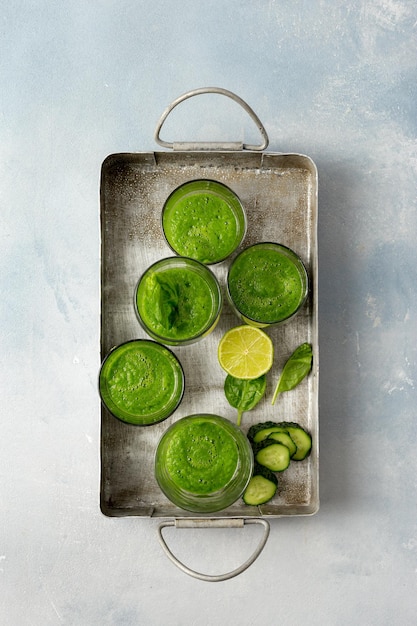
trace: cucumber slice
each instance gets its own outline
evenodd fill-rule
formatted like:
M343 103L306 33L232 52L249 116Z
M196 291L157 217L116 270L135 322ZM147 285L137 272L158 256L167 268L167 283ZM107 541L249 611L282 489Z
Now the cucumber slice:
M247 436L249 440L254 441L256 436L258 432L269 428L276 428L280 425L275 422L271 421L267 421L267 422L258 423L251 426L248 431Z
M250 480L246 489L243 495L243 500L247 505L256 506L264 504L273 498L277 490L278 480L274 473L266 468L256 464L254 469L254 473Z
M273 440L267 439L254 445L254 455L256 462L260 464L274 472L281 472L288 468L291 459L288 447Z
M253 506L264 504L273 498L278 486L259 474L251 478L243 495L243 500L245 504Z
M284 427L296 445L297 449L296 453L292 456L292 460L299 461L303 460L308 457L311 451L312 445L312 439L309 433L304 429L297 423L293 422L280 422L279 426Z
M266 439L271 439L280 443L288 447L290 453L290 457L293 458L297 451L297 447L293 440L288 432L284 431L273 431Z
M287 432L284 428L279 426L275 423L274 427L270 427L261 429L256 432L252 440L256 443L262 441L267 438L273 433L278 432Z

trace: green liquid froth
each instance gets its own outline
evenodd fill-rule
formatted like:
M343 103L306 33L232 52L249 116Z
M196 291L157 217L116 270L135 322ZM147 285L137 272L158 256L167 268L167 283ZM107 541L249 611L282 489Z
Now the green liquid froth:
M260 248L255 246L243 252L236 260L229 272L229 289L232 300L239 311L244 315L253 320L264 323L273 323L290 317L298 308L304 299L305 295L305 283L299 269L293 260L284 254L274 249Z
M148 420L153 421L152 416L162 418L161 410L169 414L174 409L182 394L182 373L179 365L174 356L166 349L151 342L130 342L112 351L107 358L100 373L100 390L104 401L110 410L119 418L132 423L144 423Z
M195 494L208 494L222 489L231 479L235 474L238 464L238 448L231 434L222 427L207 421L203 418L192 423L184 423L173 432L167 446L164 461L166 469L172 480L179 488Z
M242 236L242 229L231 206L224 200L216 195L209 192L194 192L177 201L173 207L168 209L164 217L164 231L170 245L178 254L196 259L204 263L214 263L227 257L238 245Z

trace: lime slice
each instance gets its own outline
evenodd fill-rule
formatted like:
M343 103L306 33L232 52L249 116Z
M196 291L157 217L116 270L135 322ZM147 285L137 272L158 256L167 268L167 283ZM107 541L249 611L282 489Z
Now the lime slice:
M274 353L273 344L270 338L265 332L258 328L246 325L242 325L231 329L224 334L219 344L218 351L218 359L221 366L226 372L236 378L245 379L254 379L259 377L269 371L272 366Z

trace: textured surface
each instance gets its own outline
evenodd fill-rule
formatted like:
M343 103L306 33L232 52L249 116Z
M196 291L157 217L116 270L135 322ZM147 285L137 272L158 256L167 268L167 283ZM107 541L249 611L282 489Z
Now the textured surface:
M318 0L140 1L51 3L11 2L2 8L0 55L1 350L2 416L0 430L0 622L13 626L183 624L256 626L263 623L378 626L415 625L417 560L416 415L417 276L415 263L417 163L416 126L416 6L413 0ZM155 519L107 518L99 512L100 412L97 390L99 359L99 172L104 158L110 153L154 150L153 131L164 108L182 92L213 83L236 92L254 108L268 131L271 151L297 152L311 155L319 170L320 394L320 511L315 517L274 519L266 548L250 569L231 581L210 585L186 576L167 560L157 541ZM240 529L165 529L172 549L191 566L216 574L234 568L248 557L260 534L256 526ZM214 96L186 102L168 121L162 135L179 140L258 140L256 132L235 104Z
M287 323L267 330L275 348L275 359L268 378L268 391L256 410L244 416L242 426L245 431L254 422L285 419L290 416L311 432L314 442L318 442L318 338L316 285L317 279L317 171L309 158L294 156L215 152L113 155L103 163L101 180L102 296L102 357L115 345L135 337L146 337L136 318L133 305L133 294L140 275L151 263L172 254L164 239L161 224L161 207L172 190L187 180L211 178L225 183L238 194L247 214L247 233L243 246L259 241L278 241L294 249L306 265L311 283L310 296L296 317ZM228 261L210 267L219 280L224 302L219 322L212 333L196 344L172 348L180 360L185 373L185 391L183 401L172 417L150 429L127 427L112 418L106 411L102 410L102 509L111 515L142 514L181 516L187 514L170 504L158 489L153 473L153 458L157 442L171 422L179 418L202 411L223 416L236 422L237 412L227 403L223 389L225 374L217 362L217 345L226 330L241 323L227 302L225 289ZM302 463L293 463L281 477L278 497L262 509L263 513L277 515L314 513L318 507L318 446L314 445L312 455ZM312 343L315 357L312 375L290 394L285 394L275 406L271 407L272 389L287 358L304 341ZM258 509L248 509L240 501L218 515L259 515Z

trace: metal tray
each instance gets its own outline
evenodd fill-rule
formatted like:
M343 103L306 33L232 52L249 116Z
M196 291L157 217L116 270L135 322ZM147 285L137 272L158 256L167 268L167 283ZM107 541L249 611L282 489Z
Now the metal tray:
M160 128L169 111L186 97L211 91L238 98L225 90L211 88L188 93L173 103L162 117L155 139L165 147L174 147L174 151L111 154L103 163L101 173L101 358L113 347L127 340L146 336L136 319L133 303L134 288L141 273L155 260L173 255L163 237L161 226L161 209L166 198L180 183L199 178L215 179L228 185L240 198L246 210L248 226L243 246L260 241L275 241L287 245L298 253L306 265L310 281L309 299L299 314L288 323L268 330L275 346L275 358L266 395L254 410L243 415L242 427L246 432L252 423L270 420L290 420L298 422L309 430L313 439L312 453L305 461L292 463L279 477L279 488L275 498L264 506L248 507L241 501L218 513L207 516L188 513L171 504L159 489L153 474L153 457L158 440L169 425L180 417L202 411L221 415L235 422L237 411L228 405L223 390L225 374L217 362L217 344L226 330L240 323L225 300L221 318L214 332L199 343L174 349L183 366L186 382L184 400L174 415L162 423L148 427L130 426L115 419L102 406L101 419L101 511L108 516L145 516L174 519L174 525L180 520L208 518L218 524L220 520L243 520L314 514L319 508L318 462L318 361L317 276L317 173L315 165L309 157L297 154L268 153L262 150L267 142L267 136L258 119L252 115L266 140L259 146L245 146L230 144L190 146L186 144L168 144L159 139ZM294 349L304 341L312 342L314 358L312 373L295 389L281 396L275 406L271 406L272 392L283 365ZM227 261L211 267L224 287L228 265Z

